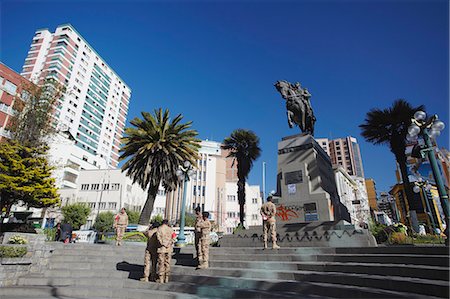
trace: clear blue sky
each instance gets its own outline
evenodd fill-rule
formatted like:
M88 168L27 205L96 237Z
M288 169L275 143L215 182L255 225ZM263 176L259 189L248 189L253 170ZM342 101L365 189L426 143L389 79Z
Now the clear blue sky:
M378 191L387 191L395 182L393 156L387 147L375 146L362 140L358 126L364 121L366 112L375 107L384 108L390 106L395 99L404 98L414 105L425 104L428 112L439 114L449 128L449 7L447 1L257 1L198 1L163 2L143 1L77 1L12 1L2 0L1 5L1 61L16 71L20 72L35 30L44 27L54 30L58 24L71 23L133 90L128 119L138 116L141 111L151 111L155 108L167 106L173 114L182 113L186 120L192 120L201 138L220 141L236 128L253 129L261 139L262 156L255 164L249 178L250 184L261 184L262 160L267 162L267 190L276 189L277 142L284 136L295 134L300 130L288 128L285 113L285 104L272 85L278 80L298 81L312 93L311 101L317 118L316 137L338 138L350 135L358 138L363 156L363 164L366 176L376 180ZM440 146L448 147L448 133L439 138Z

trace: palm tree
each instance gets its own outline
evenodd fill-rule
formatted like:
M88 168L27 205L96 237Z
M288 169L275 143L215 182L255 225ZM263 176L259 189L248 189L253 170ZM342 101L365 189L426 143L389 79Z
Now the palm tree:
M408 177L406 164L407 158L405 153L406 145L406 136L408 132L408 128L411 123L411 119L416 111L424 110L424 106L412 107L410 103L402 99L397 99L391 107L382 110L375 108L369 111L366 116L365 122L359 126L362 130L361 134L365 139L367 141L377 145L383 145L387 144L394 155L399 166L406 195L409 203L410 202L415 199L412 190Z
M125 136L123 140L124 145L121 149L120 161L129 158L122 167L122 171L126 171L126 175L132 179L134 184L136 181L144 190L148 188L148 196L139 219L139 224L144 225L148 224L153 208L156 195L161 182L168 192L172 190L178 185L178 178L176 172L185 161L189 161L192 165L196 165L196 161L198 158L198 150L200 146L200 140L196 138L198 134L196 130L190 130L192 122L181 123L183 116L179 113L171 122L169 116L169 111L160 109L154 111L154 115L147 112L141 112L143 119L135 118L130 122L133 127L127 127L125 130Z
M255 133L251 131L242 129L237 129L232 132L230 136L224 139L222 149L230 151L227 157L231 157L234 159L232 163L237 162L238 174L238 190L237 194L240 207L240 226L244 228L244 216L245 194L245 186L246 180L255 160L260 156L261 150L259 147L259 139Z

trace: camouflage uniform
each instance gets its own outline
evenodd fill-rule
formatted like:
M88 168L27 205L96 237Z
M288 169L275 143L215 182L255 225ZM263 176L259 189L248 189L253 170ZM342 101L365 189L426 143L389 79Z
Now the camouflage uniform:
M196 216L194 227L195 228L194 232L195 240L195 245L196 255L197 261L199 258L199 243L201 235L201 227L200 229L199 224L202 220L202 216L200 212Z
M156 274L158 256L157 251L158 245L158 241L156 231L157 233L157 228L153 228L146 231L145 234L148 237L146 251L145 249L144 266L144 277L140 279L143 281L148 281L150 276L150 281L155 281L157 273ZM151 263L151 274L150 271L150 261Z
M261 208L260 212L263 218L264 236L264 248L267 248L267 241L268 233L272 234L271 235L272 240L273 244L273 249L276 249L281 248L276 244L277 239L276 230L276 221L275 217L276 213L276 206L270 201L267 202L261 206Z
M207 219L203 219L198 223L198 227L201 229L201 233L198 246L199 248L198 264L198 268L204 269L208 268L209 264L209 248L210 240L211 224L209 220Z
M116 244L117 246L121 246L122 244L122 239L125 232L125 230L128 225L128 216L125 211L124 213L120 213L115 216L114 227L116 230L116 235L117 233L116 240Z
M174 232L173 229L166 224L162 224L157 230L158 250L157 248L158 258L158 271L159 277L157 282L163 283L167 283L169 279L170 271L170 263L171 257L173 250L173 236Z

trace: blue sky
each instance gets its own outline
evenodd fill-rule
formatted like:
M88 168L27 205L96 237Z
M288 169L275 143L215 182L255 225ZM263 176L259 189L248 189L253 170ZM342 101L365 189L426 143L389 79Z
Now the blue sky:
M415 106L424 104L430 113L437 113L447 125L446 131L439 139L440 145L448 148L449 74L449 7L447 1L232 1L172 1L168 2L144 1L63 1L14 1L2 0L0 4L1 15L0 42L0 60L13 69L20 72L35 30L39 28L55 29L58 24L71 23L133 90L128 119L159 107L169 108L172 114L182 113L187 121L192 119L194 128L198 130L200 138L220 141L238 127L254 130L261 140L262 156L255 164L249 178L250 184L262 184L262 160L267 162L267 190L276 189L277 144L281 137L298 133L300 129L288 129L284 102L272 85L278 80L298 81L312 93L311 102L317 118L315 133L317 137L337 138L351 135L358 139L361 149L366 177L375 178L378 191L386 191L395 183L394 158L387 147L370 145L362 139L358 125L364 121L366 112L375 107L384 108L390 106L395 99L404 98Z

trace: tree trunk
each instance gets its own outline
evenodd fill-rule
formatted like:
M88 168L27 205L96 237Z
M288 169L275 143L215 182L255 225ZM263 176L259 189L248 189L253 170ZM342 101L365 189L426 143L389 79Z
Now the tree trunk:
M243 228L244 226L244 221L245 217L244 213L245 199L245 179L240 179L237 184L238 186L238 201L240 208L240 224Z
M159 186L159 182L157 185L152 185L151 183L148 190L148 194L146 202L145 202L143 210L141 212L138 224L143 225L149 225L150 218L152 213L156 196Z
M408 203L410 207L410 203L414 200L414 196L408 176L407 172L406 159L406 155L400 153L395 155L396 157L397 162L398 162L402 179L403 185L406 195L406 199ZM412 225L411 220L409 220L409 224Z

